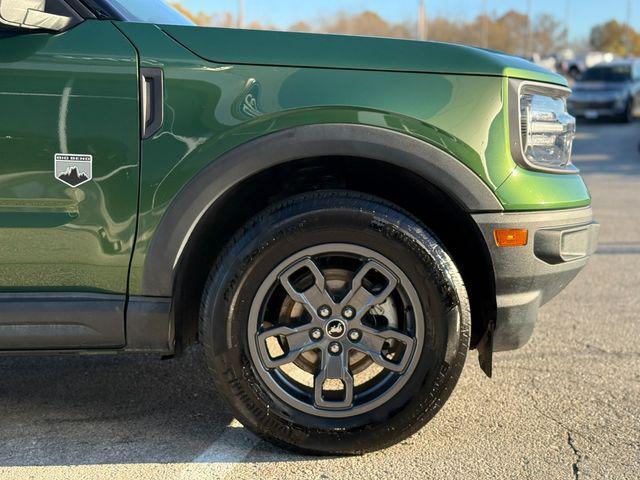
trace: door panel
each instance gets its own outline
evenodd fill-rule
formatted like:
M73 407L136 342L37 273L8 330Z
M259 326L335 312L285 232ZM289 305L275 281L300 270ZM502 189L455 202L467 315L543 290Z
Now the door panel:
M43 33L0 37L0 350L118 348L125 344L124 313L129 267L136 226L140 143L137 57L134 48L111 22L88 21L57 35Z
M90 292L119 294L124 301L136 223L139 147L138 70L136 51L110 21L87 21L70 30L57 35L42 33L0 38L0 292ZM80 181L69 178L83 173L88 158L92 158L92 170L84 173L92 179L73 188ZM58 174L66 169L66 183L57 179L54 159L59 154Z

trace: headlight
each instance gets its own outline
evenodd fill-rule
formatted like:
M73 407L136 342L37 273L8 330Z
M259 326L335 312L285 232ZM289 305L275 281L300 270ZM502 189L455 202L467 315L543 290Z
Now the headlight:
M511 93L510 98L516 101L517 109L512 105L511 125L512 151L515 160L526 168L559 173L574 173L578 170L571 164L571 152L576 129L575 119L567 111L567 98L571 90L561 87L556 87L551 85L527 82L516 82L511 85Z

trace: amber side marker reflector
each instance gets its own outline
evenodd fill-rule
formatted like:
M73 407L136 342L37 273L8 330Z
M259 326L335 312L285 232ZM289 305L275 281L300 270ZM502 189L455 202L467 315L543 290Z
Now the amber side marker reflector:
M528 241L528 230L524 229L496 229L494 232L494 236L496 243L497 247L514 247L523 246L527 245Z

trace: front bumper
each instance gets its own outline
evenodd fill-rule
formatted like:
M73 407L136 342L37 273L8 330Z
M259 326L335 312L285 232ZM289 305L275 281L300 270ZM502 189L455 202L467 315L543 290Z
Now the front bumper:
M589 258L596 251L599 229L599 225L594 221L591 208L576 209L544 212L476 214L472 216L481 230L491 254L495 276L497 309L495 328L493 334L493 351L513 350L522 347L532 335L539 308L563 290L586 264ZM494 229L527 229L529 233L527 245L522 247L497 247L494 237Z
M621 104L611 101L613 102L591 103L581 103L571 104L570 102L568 109L570 114L578 118L582 118L595 119L605 117L616 117L625 114L627 108L626 104Z

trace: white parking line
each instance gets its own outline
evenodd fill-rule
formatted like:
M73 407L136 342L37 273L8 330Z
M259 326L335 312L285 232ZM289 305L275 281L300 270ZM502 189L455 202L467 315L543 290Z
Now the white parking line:
M246 430L238 421L234 419L223 434L206 450L192 461L177 477L180 480L207 478L223 480L243 461L255 446L259 443L260 439Z

